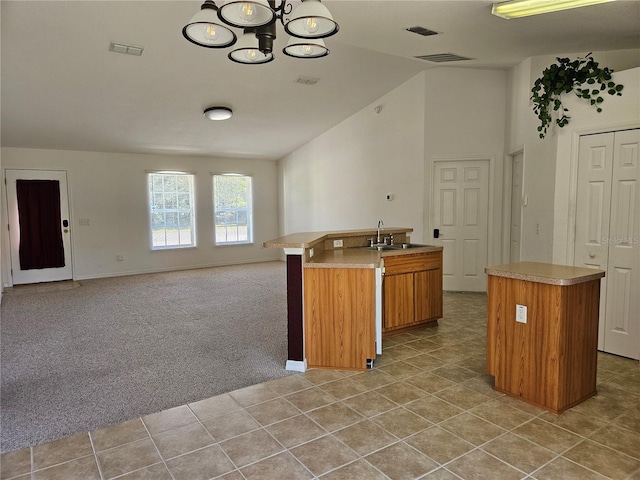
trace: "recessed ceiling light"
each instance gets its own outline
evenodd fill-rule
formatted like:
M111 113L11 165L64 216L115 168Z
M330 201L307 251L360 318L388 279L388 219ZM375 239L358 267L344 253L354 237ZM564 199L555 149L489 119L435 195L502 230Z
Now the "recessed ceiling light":
M204 115L207 119L212 120L226 120L232 117L233 112L230 108L219 106L213 106L215 107L210 107L204 110Z

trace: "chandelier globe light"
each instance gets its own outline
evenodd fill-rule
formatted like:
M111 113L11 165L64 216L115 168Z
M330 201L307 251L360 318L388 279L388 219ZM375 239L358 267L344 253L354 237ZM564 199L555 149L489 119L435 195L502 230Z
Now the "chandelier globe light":
M322 39L315 39L307 40L294 37L290 37L288 44L283 50L284 54L292 57L301 58L318 58L329 55L329 51Z
M186 26L182 30L183 36L189 41L200 46L210 48L225 48L234 44L237 39L236 34L230 29L220 23L217 14L217 8L213 1L209 0L202 5L201 10L194 15Z
M301 4L294 9L291 0L228 0L219 8L213 0L204 0L200 10L182 30L184 37L190 42L199 46L210 48L219 48L234 47L227 57L234 62L246 64L262 64L274 61L273 44L276 38L276 23L279 19L286 32L292 37L282 52L288 56L298 58L321 58L330 54L322 39L338 33L339 28L328 9L320 0L302 0ZM229 27L243 28L243 34L238 36Z
M258 37L257 39L255 32L256 31L248 30L239 38L232 51L228 54L228 58L236 63L247 64L262 64L270 62L274 60L274 56L273 53L269 52L265 54L260 50Z
M218 11L218 16L221 21L229 25L240 28L253 27L259 27L273 23L276 19L276 11L272 9L267 0L232 0L226 2Z
M318 0L306 0L296 8L289 22L285 23L285 31L290 35L301 38L325 38L333 35L338 32L339 26L334 20L328 9Z

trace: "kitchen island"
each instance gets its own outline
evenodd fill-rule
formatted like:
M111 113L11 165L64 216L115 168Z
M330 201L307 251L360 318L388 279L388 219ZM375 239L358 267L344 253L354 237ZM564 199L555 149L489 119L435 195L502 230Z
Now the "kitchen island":
M484 270L488 275L487 372L495 377L494 389L558 414L596 394L597 350L600 280L606 272L594 269L530 262L521 262L488 267Z
M411 245L409 241L410 228L384 228L384 237L393 236L395 246L369 247L377 238L377 229L331 232L296 233L263 243L266 248L283 248L287 258L288 354L287 369L303 371L308 367L364 370L382 350L382 334L435 321L442 316L442 247ZM414 282L413 272L406 270L403 290L388 292L382 288L385 263L401 257L415 260L406 262L405 269L412 265L421 272L430 269L432 282L424 282L423 274L419 272L418 281ZM384 328L383 303L386 314L396 308L406 313L406 320ZM435 307L420 308L426 297L436 303ZM420 293L425 287L434 290L427 296ZM428 256L429 261L417 260ZM427 311L432 315L428 318L424 316ZM419 313L416 317L416 303Z

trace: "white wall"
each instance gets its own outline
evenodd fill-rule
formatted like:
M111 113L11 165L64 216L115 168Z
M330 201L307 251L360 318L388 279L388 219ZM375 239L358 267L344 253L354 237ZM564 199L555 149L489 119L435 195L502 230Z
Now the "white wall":
M553 244L553 262L563 264L573 264L573 253L575 234L575 215L578 163L578 152L580 135L630 128L640 128L640 68L613 73L613 80L624 86L623 95L618 97L605 94L600 114L587 102L569 94L563 102L572 118L569 124L557 132L557 157L555 191L555 224Z
M2 169L17 169L67 170L70 199L74 278L81 279L177 269L275 260L279 258L279 251L261 248L262 242L278 236L277 168L275 162L174 156L122 154L50 150L2 148ZM150 250L146 170L178 170L195 172L196 219L197 248L155 251ZM236 172L253 175L254 213L254 245L247 245L214 247L213 241L212 196L212 173ZM4 228L2 258L3 284L11 285L8 237ZM90 221L90 226L79 226L77 221L82 218ZM2 225L7 224L6 207L2 207ZM116 261L116 255L124 255L124 261Z
M424 74L420 73L380 99L279 161L282 195L280 210L282 223L281 233L369 228L374 228L382 218L386 226L413 227L412 242L423 241L424 115ZM394 195L393 201L386 201L387 192ZM381 106L380 112L376 113L375 106Z
M437 68L421 73L329 131L279 161L282 191L280 209L282 222L281 233L362 228L373 228L380 217L388 225L413 227L412 242L432 242L431 227L431 173L434 159L490 159L492 166L491 204L490 237L496 236L497 242L490 241L490 261L500 256L502 166L504 151L506 98L506 71L447 68ZM395 196L390 203L384 199L388 192ZM377 105L383 106L379 114L374 111Z
M507 76L505 71L470 69L444 67L426 71L425 118L425 202L424 209L427 243L434 243L431 230L440 226L432 224L433 215L431 194L433 165L435 160L466 160L481 159L490 161L489 212L489 245L488 260L489 264L499 262L501 250L502 208L502 177L505 137L505 125L507 86Z

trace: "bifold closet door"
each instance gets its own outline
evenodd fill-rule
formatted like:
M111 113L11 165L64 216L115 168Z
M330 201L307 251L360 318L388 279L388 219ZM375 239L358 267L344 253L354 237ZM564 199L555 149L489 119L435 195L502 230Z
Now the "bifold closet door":
M640 297L637 293L640 289L640 193L638 185L639 176L640 130L636 129L580 137L576 222L575 264L602 269L608 273L602 282L599 337L599 350L640 360Z

